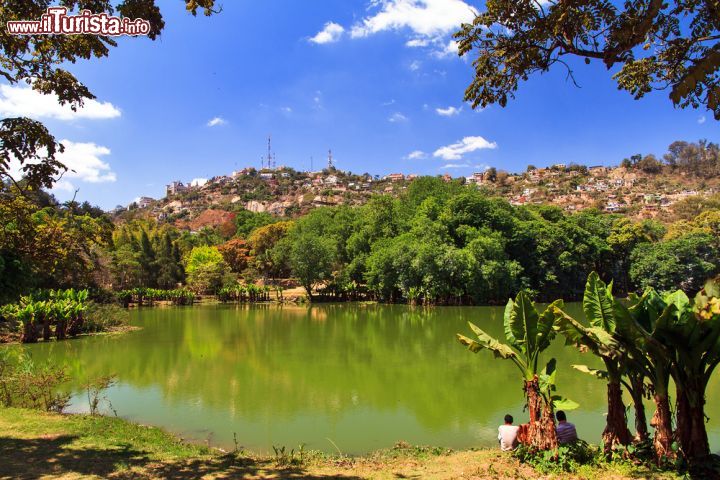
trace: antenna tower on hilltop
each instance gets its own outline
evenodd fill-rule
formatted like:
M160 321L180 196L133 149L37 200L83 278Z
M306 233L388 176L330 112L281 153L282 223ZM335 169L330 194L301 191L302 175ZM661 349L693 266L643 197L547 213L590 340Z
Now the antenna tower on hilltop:
M328 150L328 169L331 170L334 168L334 164L333 160L332 151L330 150Z
M271 135L269 135L268 138L267 155L261 158L261 169L265 168L272 169L276 169L276 156L272 150L271 143Z

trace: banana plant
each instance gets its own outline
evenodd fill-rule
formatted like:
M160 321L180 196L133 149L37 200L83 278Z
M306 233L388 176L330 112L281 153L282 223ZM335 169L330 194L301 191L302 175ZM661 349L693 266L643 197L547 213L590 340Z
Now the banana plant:
M553 409L570 410L579 406L574 402L562 398L555 394L556 368L555 359L551 359L541 371L539 368L541 355L550 345L555 335L555 309L562 306L562 300L556 301L541 313L536 308L530 297L524 292L520 292L514 301L510 299L505 309L504 320L504 328L507 345L494 338L472 323L468 323L477 338L473 339L457 333L458 340L472 352L476 353L482 350L488 350L497 358L509 360L517 367L523 377L526 400L530 418L528 433L528 440L531 445L542 450L551 450L557 448L558 444L553 413Z
M671 348L673 356L671 374L676 386L677 394L677 436L680 443L682 452L691 465L702 462L710 453L705 421L705 395L708 383L715 369L720 363L720 285L711 280L696 296L692 303L681 290L667 296L668 310L663 315L659 327L663 341Z
M630 359L626 352L614 336L616 332L618 320L615 313L615 300L612 294L612 282L608 286L601 280L596 272L592 272L588 277L583 298L583 309L589 325L585 325L565 312L561 305L551 305L557 322L558 330L566 339L566 344L575 346L582 350L589 350L604 361L605 371L592 370L585 366L575 366L580 370L592 373L599 377L607 380L608 411L605 428L602 435L605 452L608 456L617 445L625 446L631 444L632 436L627 426L626 412L622 397L622 380L624 371L629 365Z
M670 408L669 383L672 367L672 349L667 346L663 338L665 327L674 311L671 306L682 299L675 294L660 296L654 289L648 288L641 297L632 294L628 297L626 305L616 301L615 310L618 320L616 336L623 345L631 360L632 368L626 372L629 376L634 375L649 380L655 405L655 411L651 423L655 430L653 442L657 463L676 458L673 448L672 417Z

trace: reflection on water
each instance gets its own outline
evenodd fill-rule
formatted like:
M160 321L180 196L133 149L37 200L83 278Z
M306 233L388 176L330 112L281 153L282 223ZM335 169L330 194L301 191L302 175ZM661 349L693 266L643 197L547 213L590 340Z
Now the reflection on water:
M115 373L120 381L107 395L118 415L139 422L161 426L195 440L208 440L214 445L232 448L234 432L241 446L266 453L274 445L335 451L334 443L345 453L359 453L390 446L401 439L413 444L441 445L454 448L495 445L497 426L506 412L524 420L522 384L512 363L493 359L489 353L471 354L455 341L455 332L468 332L467 321L475 322L491 334L502 338L502 309L494 307L442 307L429 309L395 306L343 304L307 307L283 306L200 306L183 308L143 309L132 312L132 321L144 329L122 336L89 337L79 340L27 347L36 360L50 359L66 365L75 381L72 410L87 410L87 400L79 386L87 379ZM581 409L570 414L582 438L598 443L604 420L605 388L602 383L569 367L575 363L598 364L590 355L582 355L558 341L549 352L559 360L558 392L580 403ZM720 449L720 424L715 417L710 424L712 449ZM720 377L711 383L708 406L720 399Z

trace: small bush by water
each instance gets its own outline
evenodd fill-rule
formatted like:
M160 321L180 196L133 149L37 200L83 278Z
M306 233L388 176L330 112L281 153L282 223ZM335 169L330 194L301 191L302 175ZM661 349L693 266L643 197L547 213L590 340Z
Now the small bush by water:
M48 411L61 412L68 404L70 395L58 391L58 387L70 379L63 368L47 364L39 365L34 362L32 358L21 352L13 352L6 350L0 350L0 404L4 407L17 407Z

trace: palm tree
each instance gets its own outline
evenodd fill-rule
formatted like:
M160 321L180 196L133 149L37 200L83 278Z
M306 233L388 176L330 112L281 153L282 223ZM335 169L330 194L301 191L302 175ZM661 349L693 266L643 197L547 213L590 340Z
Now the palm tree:
M503 343L487 334L474 324L468 323L478 340L471 339L460 334L456 335L459 341L474 353L484 350L490 350L495 357L510 360L519 368L524 380L524 388L530 419L528 434L529 443L538 449L546 450L556 449L558 445L553 412L553 408L571 409L578 407L575 403L553 395L555 388L555 359L551 359L543 370L539 371L540 354L549 347L555 335L554 327L555 321L554 309L563 305L561 299L552 304L540 314L534 304L526 293L520 291L515 300L509 300L505 309L504 322L505 334L508 344Z

